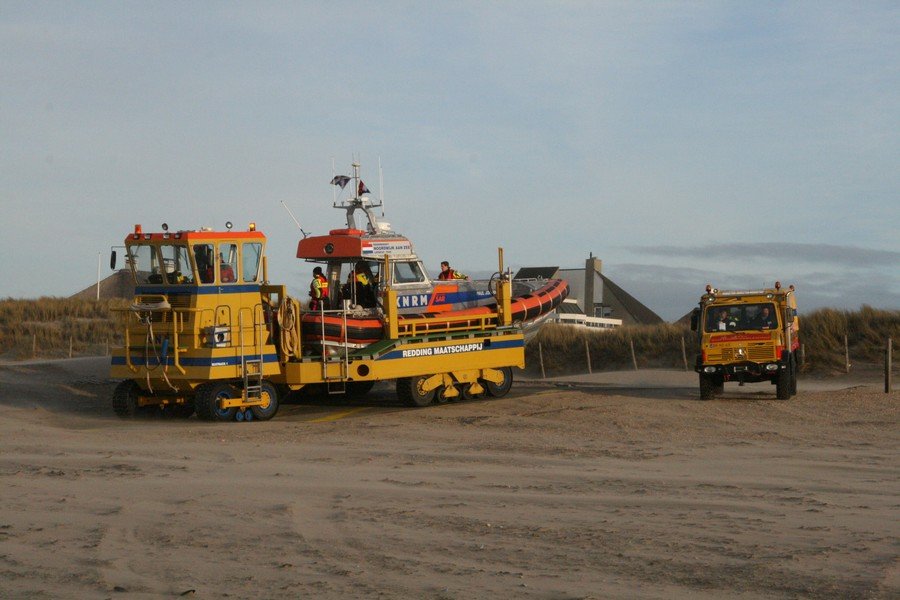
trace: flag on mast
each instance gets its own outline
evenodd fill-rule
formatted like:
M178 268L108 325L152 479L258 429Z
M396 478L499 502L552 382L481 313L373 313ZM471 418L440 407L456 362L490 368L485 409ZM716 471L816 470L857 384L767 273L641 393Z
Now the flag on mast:
M334 177L331 181L331 185L336 185L343 189L347 184L350 180L350 177L344 175L340 175Z
M360 196L364 194L370 193L370 191L366 186L361 179L360 179L358 187L358 191L357 195Z

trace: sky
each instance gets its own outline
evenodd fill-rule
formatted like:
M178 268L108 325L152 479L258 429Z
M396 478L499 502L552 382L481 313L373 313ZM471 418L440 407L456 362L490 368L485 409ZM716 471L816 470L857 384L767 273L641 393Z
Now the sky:
M344 225L344 212L332 209L332 164L341 175L358 159L367 186L384 199L385 219L411 240L433 275L444 258L464 273L491 273L501 246L508 266L582 267L590 254L602 258L604 273L666 320L676 320L695 306L707 282L723 290L769 287L777 280L796 285L800 313L821 307L900 309L900 4L893 2L604 2L552 1L394 2L53 2L0 0L0 251L0 297L71 296L109 273L108 254L139 223L149 232L166 222L174 230L254 223L268 235L269 279L304 295L311 266L295 258L300 233L282 201L311 235Z

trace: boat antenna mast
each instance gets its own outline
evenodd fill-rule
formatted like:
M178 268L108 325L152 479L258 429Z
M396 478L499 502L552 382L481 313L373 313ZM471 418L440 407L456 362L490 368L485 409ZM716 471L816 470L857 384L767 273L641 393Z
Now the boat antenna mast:
M281 203L287 211L297 226L304 238L308 237L309 234L303 230L299 222L293 213L282 199Z
M379 232L378 221L372 209L383 206L381 200L374 202L369 197L370 191L361 179L359 173L360 163L355 160L352 164L353 175L349 177L345 176L333 176L332 184L343 189L348 183L352 183L351 193L352 197L339 203L335 200L334 207L346 210L347 225L348 229L357 229L354 213L357 209L364 212L368 221L368 232L374 234Z

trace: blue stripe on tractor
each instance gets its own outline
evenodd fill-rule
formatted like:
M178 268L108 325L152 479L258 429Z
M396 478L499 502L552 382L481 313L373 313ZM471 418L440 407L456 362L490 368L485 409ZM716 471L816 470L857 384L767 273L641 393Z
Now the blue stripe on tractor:
M178 285L167 286L163 285L145 286L139 286L135 288L135 295L148 294L186 295L227 294L240 293L259 292L260 288L260 284L223 284L221 285L204 285L200 286Z
M240 366L241 362L241 357L184 357L179 360L181 366L186 367ZM160 362L155 356L151 357L146 357L146 363L144 356L132 355L131 360L132 365L137 366L149 366L154 367L159 366ZM113 356L111 362L112 365L126 365L126 357L122 356ZM264 363L273 363L278 361L278 356L275 354L268 354L263 357ZM260 357L257 355L245 355L244 359L254 360ZM174 357L169 357L166 363L169 366L174 366Z

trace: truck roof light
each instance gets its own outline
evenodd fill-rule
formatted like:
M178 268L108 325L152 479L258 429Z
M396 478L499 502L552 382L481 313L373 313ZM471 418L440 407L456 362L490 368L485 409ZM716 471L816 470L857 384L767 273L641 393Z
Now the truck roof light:
M707 293L710 293L712 291L712 287L711 284L707 284L705 289Z
M775 284L775 289L778 290L781 288L781 284L780 281L776 281Z
M133 239L140 239L140 235L142 234L142 226L139 224L135 224L134 228Z
M256 226L255 222L250 222L249 224L249 228L248 228L251 232L256 230Z
M227 230L231 230L233 226L231 221L227 221L225 225Z

